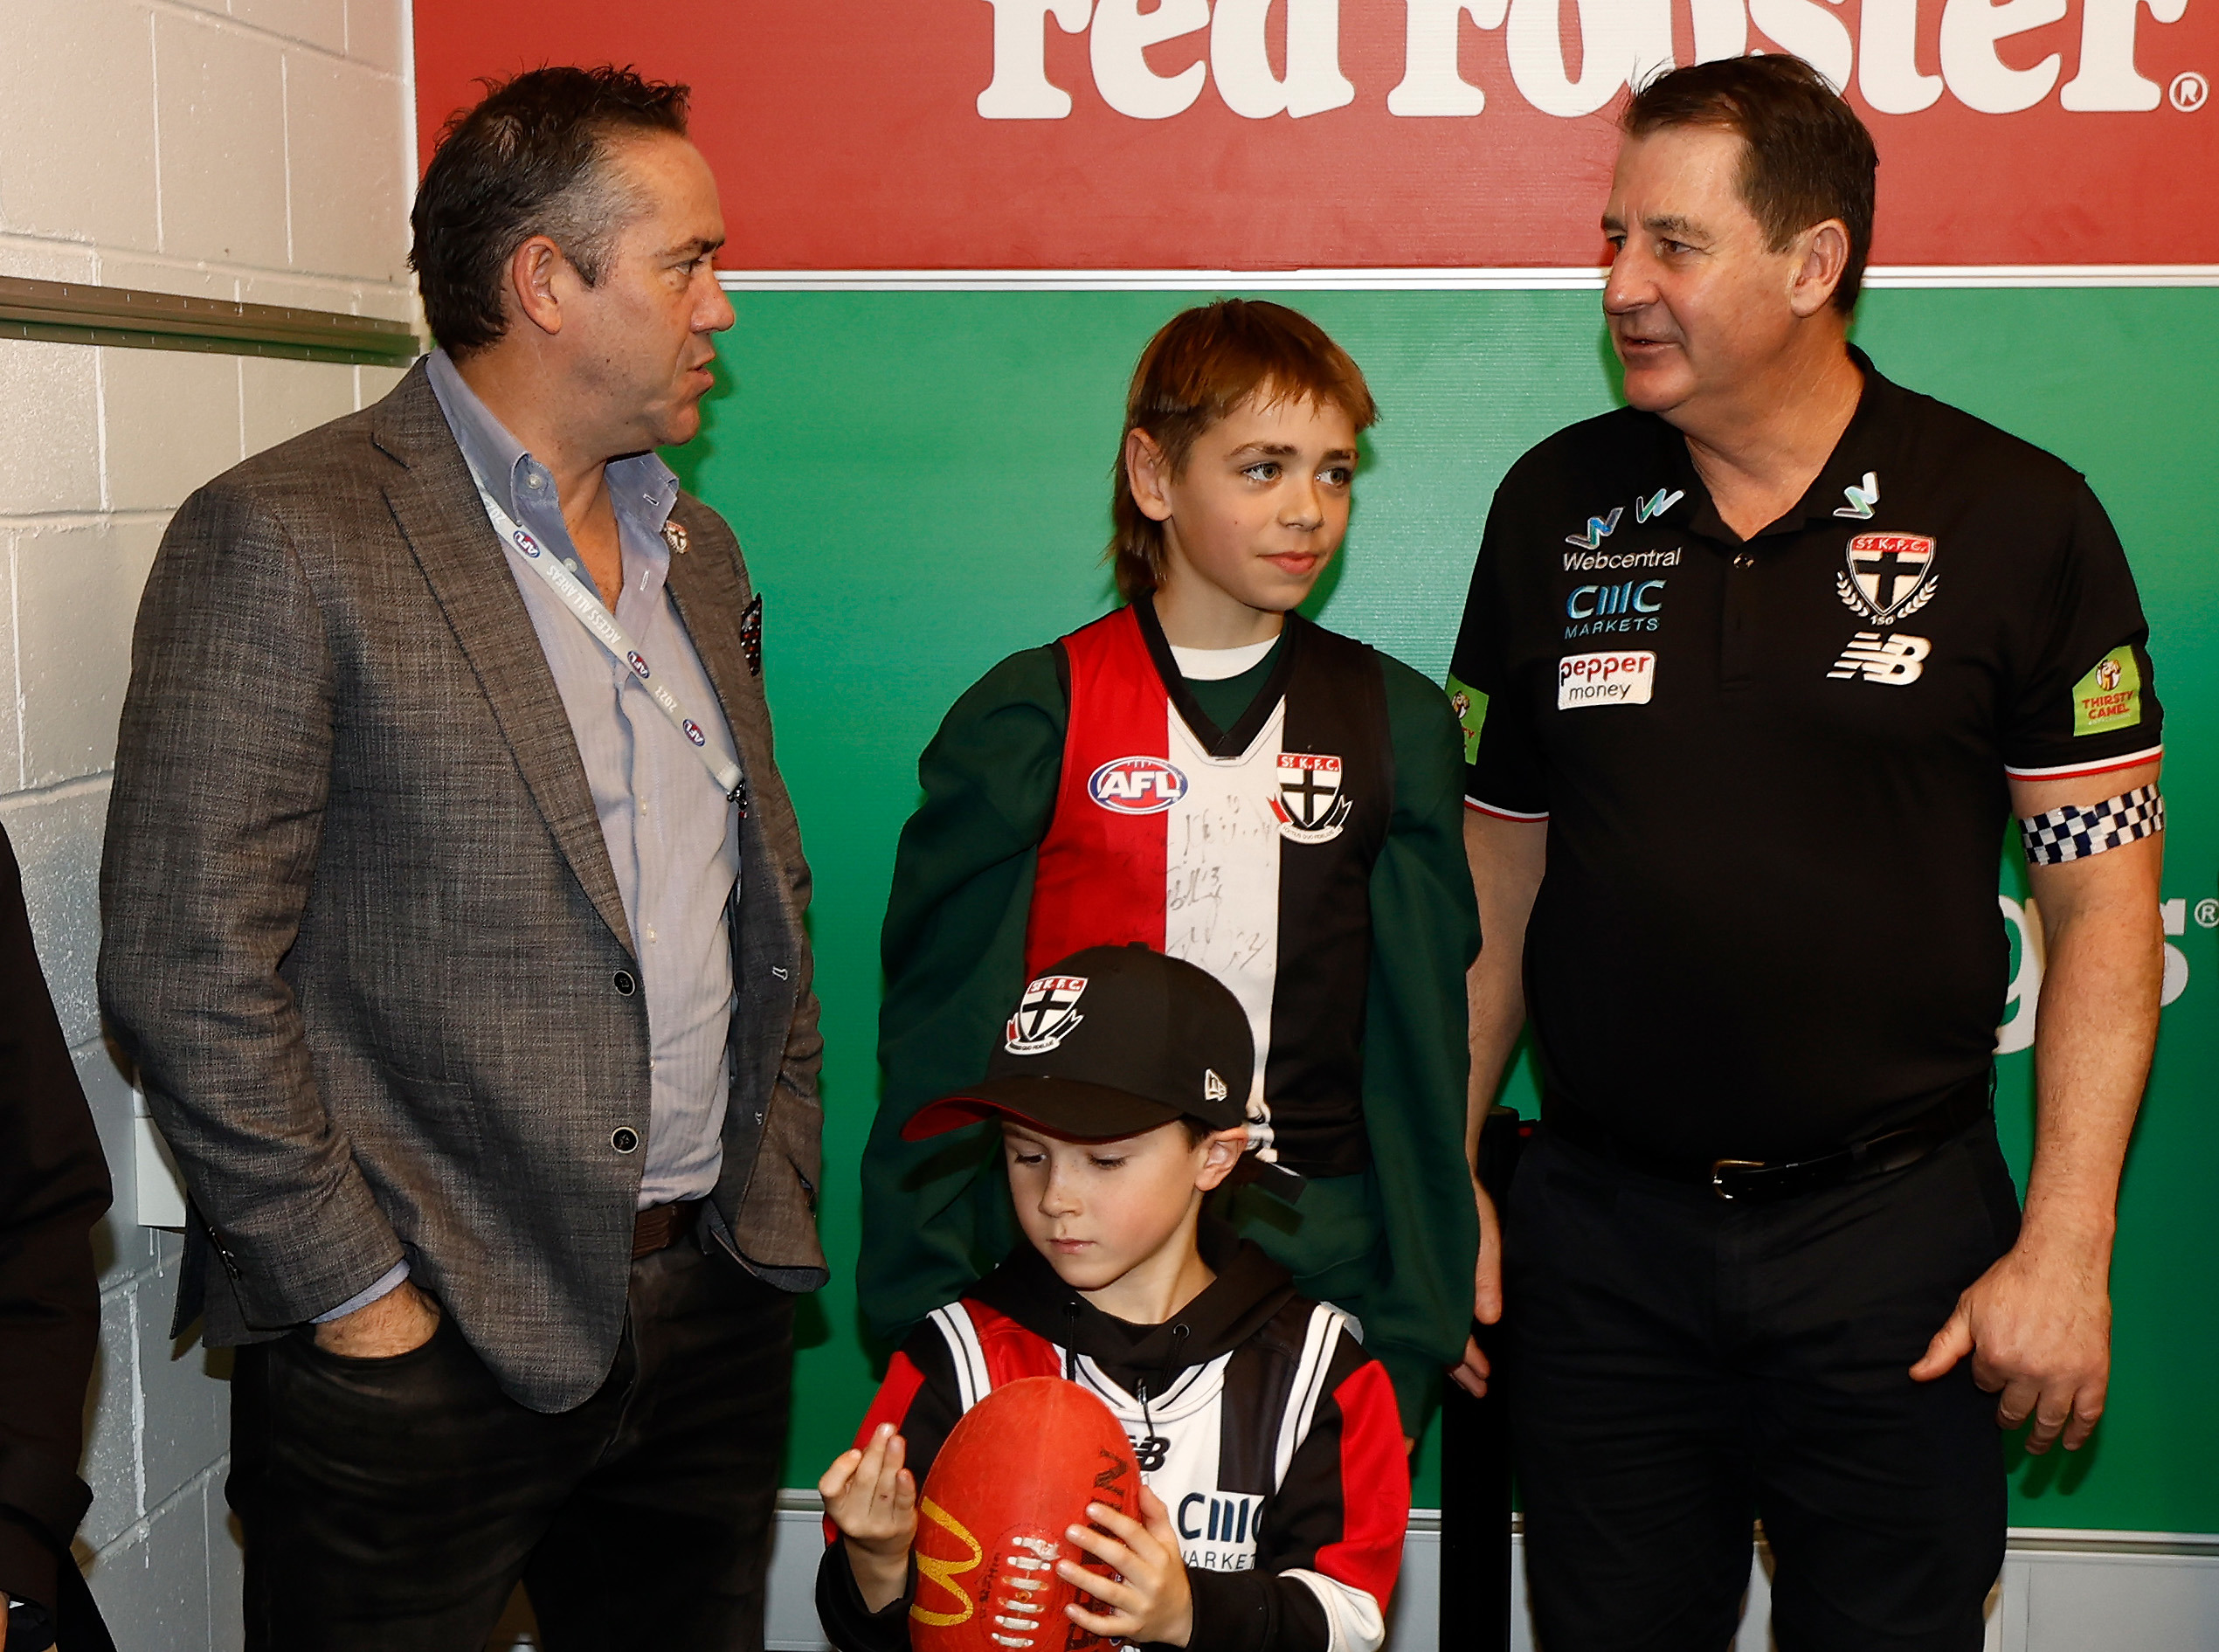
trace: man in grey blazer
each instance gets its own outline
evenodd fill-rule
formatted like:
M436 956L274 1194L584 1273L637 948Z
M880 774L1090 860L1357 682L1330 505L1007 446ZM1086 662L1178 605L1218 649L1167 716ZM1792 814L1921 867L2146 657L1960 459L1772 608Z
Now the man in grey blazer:
M177 1316L238 1352L230 1499L244 1526L251 1648L478 1649L522 1579L549 1647L755 1648L790 1383L792 1299L826 1277L815 1230L820 1040L803 916L810 884L761 686L760 611L733 534L653 453L695 433L718 331L734 321L710 265L724 234L714 179L685 135L685 91L607 69L525 73L451 125L418 193L413 257L439 350L380 404L255 458L197 492L171 523L141 608L103 868L102 1005L186 1177L194 1208Z

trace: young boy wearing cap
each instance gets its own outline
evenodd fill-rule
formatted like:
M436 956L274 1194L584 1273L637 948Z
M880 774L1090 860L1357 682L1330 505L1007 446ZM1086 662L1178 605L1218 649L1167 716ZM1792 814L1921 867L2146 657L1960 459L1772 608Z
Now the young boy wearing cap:
M1400 1422L1387 1375L1355 1339L1342 1312L1298 1297L1287 1271L1200 1212L1241 1159L1253 1051L1246 1010L1227 989L1198 967L1133 945L1089 949L1060 960L1027 987L981 1082L926 1106L907 1123L911 1140L987 1121L998 1123L1007 1185L1024 1237L1000 1267L916 1329L895 1357L857 1440L820 1481L830 1530L817 1588L820 1623L840 1652L892 1652L907 1647L916 1492L956 1419L993 1387L1027 1377L1061 1375L1103 1398L1131 1437L1144 1485L1140 1521L1095 1504L1070 1540L1118 1574L1109 1581L1064 1559L1057 1571L1094 1597L1069 1615L1084 1630L1124 1642L1235 1652L1374 1652L1400 1561L1410 1494Z
M1312 321L1279 305L1233 300L1184 312L1155 335L1134 373L1113 494L1116 577L1128 605L1054 644L1003 660L957 702L919 764L924 798L901 840L883 938L882 1101L865 1156L860 1301L872 1325L889 1340L961 1292L1015 1237L986 1130L962 1144L915 1143L903 1126L926 1101L978 1080L1011 998L1055 958L1085 945L1138 942L1206 968L1242 1002L1258 1055L1245 1112L1256 1156L1282 1172L1215 1206L1315 1296L1349 1310L1393 1379L1410 1434L1421 1430L1442 1371L1462 1354L1472 1311L1475 1206L1463 1152L1467 1063L1464 977L1479 937L1462 840L1462 740L1441 690L1414 671L1296 613L1340 545L1348 522L1358 436L1377 414L1359 368Z

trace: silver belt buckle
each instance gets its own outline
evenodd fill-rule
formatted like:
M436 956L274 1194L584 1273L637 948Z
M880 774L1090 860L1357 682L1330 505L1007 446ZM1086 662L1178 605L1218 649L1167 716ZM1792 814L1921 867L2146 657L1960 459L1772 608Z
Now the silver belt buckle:
M1712 1192L1720 1199L1726 1202L1733 1202L1735 1197L1727 1188L1723 1180L1722 1172L1728 1170L1760 1170L1766 1167L1764 1161L1729 1158L1714 1160L1711 1169L1711 1184Z

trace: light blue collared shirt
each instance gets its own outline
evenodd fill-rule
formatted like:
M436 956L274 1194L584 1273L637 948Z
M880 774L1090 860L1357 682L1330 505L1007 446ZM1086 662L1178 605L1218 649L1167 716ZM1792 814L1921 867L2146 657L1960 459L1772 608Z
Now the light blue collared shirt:
M648 1017L652 1058L651 1111L639 1207L706 1196L718 1179L729 1082L728 1035L735 999L728 912L740 864L737 811L719 791L696 750L666 717L641 681L609 654L511 546L505 549L578 745L637 955ZM619 529L624 587L613 605L598 592L720 755L736 762L728 722L665 585L672 554L661 531L680 490L675 474L653 453L610 462L605 472ZM431 384L467 460L504 508L592 585L563 522L552 475L493 417L441 349L426 364Z

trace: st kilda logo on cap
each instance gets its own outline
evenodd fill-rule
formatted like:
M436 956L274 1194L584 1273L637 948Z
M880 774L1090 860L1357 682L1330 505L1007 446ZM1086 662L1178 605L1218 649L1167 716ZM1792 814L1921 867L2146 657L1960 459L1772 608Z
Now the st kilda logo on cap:
M1076 1009L1089 983L1085 976L1050 975L1033 979L1027 987L1017 1010L1006 1025L1005 1050L1014 1054L1027 1055L1042 1054L1055 1048L1086 1019Z

